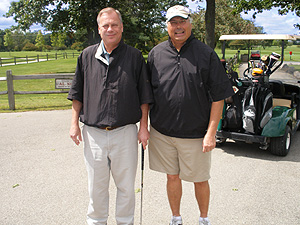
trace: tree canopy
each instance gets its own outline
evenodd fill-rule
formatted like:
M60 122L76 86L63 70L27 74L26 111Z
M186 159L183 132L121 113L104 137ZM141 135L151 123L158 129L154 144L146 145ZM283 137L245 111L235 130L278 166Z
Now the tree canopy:
M216 9L215 14L215 28L214 32L216 43L222 34L248 34L263 33L262 27L256 27L252 21L243 19L239 14L233 15L234 11L234 7L231 6L229 0L216 0L215 9ZM192 14L194 30L193 31L195 35L199 40L204 41L207 39L206 26L205 17L206 13L205 9L199 8L197 12ZM215 43L212 44L215 45Z
M253 17L254 18L255 18L257 14L263 12L263 10L269 10L275 7L279 8L278 9L278 13L281 15L285 15L290 12L291 12L295 13L299 18L300 16L300 1L298 0L287 0L283 1L279 0L262 0L264 1L258 0L250 0L252 1L246 0L231 0L232 5L235 7L235 13L245 12L246 13L249 11L254 10ZM293 25L299 29L300 29L300 24L298 23Z
M125 0L76 0L21 0L17 2L12 2L6 17L13 16L14 20L18 23L18 27L24 30L29 29L31 25L39 23L47 30L56 32L61 31L69 33L80 32L87 35L86 41L90 44L97 43L100 39L96 20L98 13L102 8L111 7L117 9L121 12L124 25L124 30L123 37L127 43L140 49L146 51L156 44L156 38L161 31L160 28L164 27L165 17L165 13L168 8L176 4L187 5L187 0Z

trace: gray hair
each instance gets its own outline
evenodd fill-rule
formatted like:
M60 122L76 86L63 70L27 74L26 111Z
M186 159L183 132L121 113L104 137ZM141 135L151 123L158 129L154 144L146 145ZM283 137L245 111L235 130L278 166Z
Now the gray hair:
M97 17L97 22L99 26L100 24L100 17L105 13L115 12L118 16L120 20L121 23L123 23L121 13L117 10L111 7L107 7L107 8L102 9L99 13Z

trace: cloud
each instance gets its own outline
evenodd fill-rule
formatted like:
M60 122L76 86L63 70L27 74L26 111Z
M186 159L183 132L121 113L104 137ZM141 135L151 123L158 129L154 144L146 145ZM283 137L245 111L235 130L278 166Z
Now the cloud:
M0 17L0 29L3 30L4 30L11 27L13 25L17 25L12 17L7 18L3 17Z
M248 14L245 14L241 13L241 16L245 19L249 19L253 21L256 26L262 26L265 32L269 34L298 34L300 33L299 29L294 28L294 24L299 23L299 17L293 14L294 13L289 13L286 15L279 15L278 13L278 9L274 8L268 11L265 11L256 15L256 19L252 19L253 11L248 12Z
M0 13L2 14L7 12L9 8L10 4L10 2L14 1L12 0L1 0L0 9Z

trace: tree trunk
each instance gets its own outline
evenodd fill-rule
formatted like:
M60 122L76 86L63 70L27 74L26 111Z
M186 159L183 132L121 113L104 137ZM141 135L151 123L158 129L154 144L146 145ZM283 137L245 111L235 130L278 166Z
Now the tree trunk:
M88 32L88 45L92 45L100 42L101 39L99 34L98 31L98 27L96 26L94 26L94 29L89 29Z
M214 49L216 44L215 43L215 0L207 0L206 7L205 19L206 29L206 44L212 48Z

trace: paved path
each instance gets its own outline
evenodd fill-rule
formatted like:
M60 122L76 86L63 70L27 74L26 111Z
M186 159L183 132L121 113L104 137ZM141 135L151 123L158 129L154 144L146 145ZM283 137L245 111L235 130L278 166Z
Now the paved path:
M0 180L0 225L78 225L85 224L85 215L88 201L87 190L87 179L83 157L82 144L79 148L73 144L68 135L71 114L70 110L56 111L12 113L0 113L0 120L0 169L1 173ZM213 225L268 225L272 224L299 225L300 221L300 148L300 131L294 136L290 154L285 157L279 157L258 149L258 145L228 142L221 148L216 148L213 152L211 187L211 194L210 217ZM171 215L167 201L165 183L165 175L148 170L148 156L147 151L145 158L143 220L144 225L167 225ZM192 184L183 182L182 213L185 225L196 225L199 217ZM111 203L109 225L114 225L115 189L111 180ZM135 224L139 224L140 206L140 193L136 193L136 220ZM140 188L140 166L138 166L136 188Z

